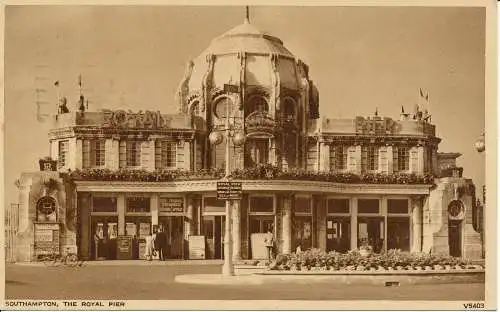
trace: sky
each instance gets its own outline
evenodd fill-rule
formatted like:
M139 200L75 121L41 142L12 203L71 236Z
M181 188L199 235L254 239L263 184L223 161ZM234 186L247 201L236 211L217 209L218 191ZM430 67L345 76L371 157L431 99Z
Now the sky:
M53 82L60 81L60 93L69 98L70 109L75 110L78 93L78 75L82 73L84 93L89 100L89 110L103 109L160 110L165 113L175 113L174 95L189 60L198 56L210 43L211 39L242 23L246 12L243 6L94 6L7 6L5 15L5 185L6 203L18 202L14 182L22 171L38 171L38 159L49 154L48 132L50 123L37 121L37 101L45 113L56 113L57 92ZM323 116L347 118L372 115L378 109L379 114L398 119L402 104L410 112L419 98L419 87L429 92L431 118L441 139L439 152L457 152L463 154L457 164L464 167L464 176L471 178L479 189L485 183L484 154L476 153L474 146L485 126L485 8L457 7L343 7L251 6L250 11L251 23L261 30L280 38L290 51L310 67L310 76L320 91L320 111Z

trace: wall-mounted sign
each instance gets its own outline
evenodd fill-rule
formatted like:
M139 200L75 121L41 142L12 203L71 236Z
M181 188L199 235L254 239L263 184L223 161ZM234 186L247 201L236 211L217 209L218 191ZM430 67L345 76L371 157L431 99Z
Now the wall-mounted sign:
M366 118L357 116L356 119L356 133L361 134L383 135L390 134L393 132L395 122L391 119L386 117L378 117Z
M161 129L170 127L171 121L168 117L163 116L159 111L155 112L151 111L145 111L144 113L141 111L134 113L131 111L119 110L114 111L107 111L107 114L105 114L105 126L109 126L125 128L157 129Z
M217 199L241 199L242 197L242 183L240 182L217 182Z
M181 213L181 215L184 211L184 199L181 197L170 197L166 198L160 198L159 208L159 212L162 213Z
M34 243L35 253L39 255L48 254L55 254L59 253L59 224L35 223L34 226Z

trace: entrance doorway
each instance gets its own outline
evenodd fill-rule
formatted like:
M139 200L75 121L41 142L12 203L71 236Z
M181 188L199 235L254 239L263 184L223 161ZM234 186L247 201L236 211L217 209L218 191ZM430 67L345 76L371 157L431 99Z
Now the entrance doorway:
M96 260L112 260L116 259L116 240L118 233L118 216L91 216L91 236L90 240L91 244L91 259Z
M462 220L448 220L448 232L449 252L450 256L457 257L461 257L462 255L462 251L461 244L462 246L461 234L461 230Z
M203 227L202 231L206 238L207 245L206 256L209 259L223 259L224 253L224 244L223 244L225 232L225 216L219 216L209 215L207 216L203 216Z
M326 227L327 234L327 251L335 251L339 252L344 253L348 252L350 248L350 217L327 217L327 229Z
M264 233L267 233L268 229L271 229L275 238L276 238L276 234L274 230L274 216L264 215L266 216L258 215L254 215L249 217L249 225L250 249L251 259L267 259L267 249L265 245L264 238Z
M183 259L184 241L184 216L160 216L158 219L159 225L162 225L165 232L167 242L166 259Z
M384 224L384 219L380 217L358 217L358 248L366 244L372 247L375 253L379 253L383 250L385 229Z

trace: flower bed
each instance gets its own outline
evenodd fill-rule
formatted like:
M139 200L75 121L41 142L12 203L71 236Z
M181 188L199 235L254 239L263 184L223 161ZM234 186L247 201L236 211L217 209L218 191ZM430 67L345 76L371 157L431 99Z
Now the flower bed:
M309 171L301 169L290 169L284 171L276 166L268 165L260 165L255 167L235 170L231 173L230 178L238 180L298 180L341 183L385 184L433 184L435 178L430 174L420 175L401 173L389 174L369 173L357 174L351 173L323 172ZM224 176L224 170L214 169L203 169L198 171L174 170L158 170L152 171L119 169L121 170L97 169L85 169L63 173L64 177L72 180L105 181L131 181L162 182L219 179Z
M477 269L477 266L471 265L470 261L459 258L431 254L403 252L398 250L391 250L383 254L371 254L364 256L357 250L344 254L336 252L327 252L316 249L305 251L306 252L279 255L273 263L269 267L270 270L286 271L300 271L321 270L344 271L373 271L396 270L400 271L407 270L417 271L446 270Z

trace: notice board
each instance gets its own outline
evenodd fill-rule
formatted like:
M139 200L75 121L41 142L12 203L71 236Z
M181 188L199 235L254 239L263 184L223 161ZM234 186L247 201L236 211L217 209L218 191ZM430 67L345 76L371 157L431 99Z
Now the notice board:
M205 236L195 235L191 235L190 234L188 243L189 249L189 259L205 259Z

